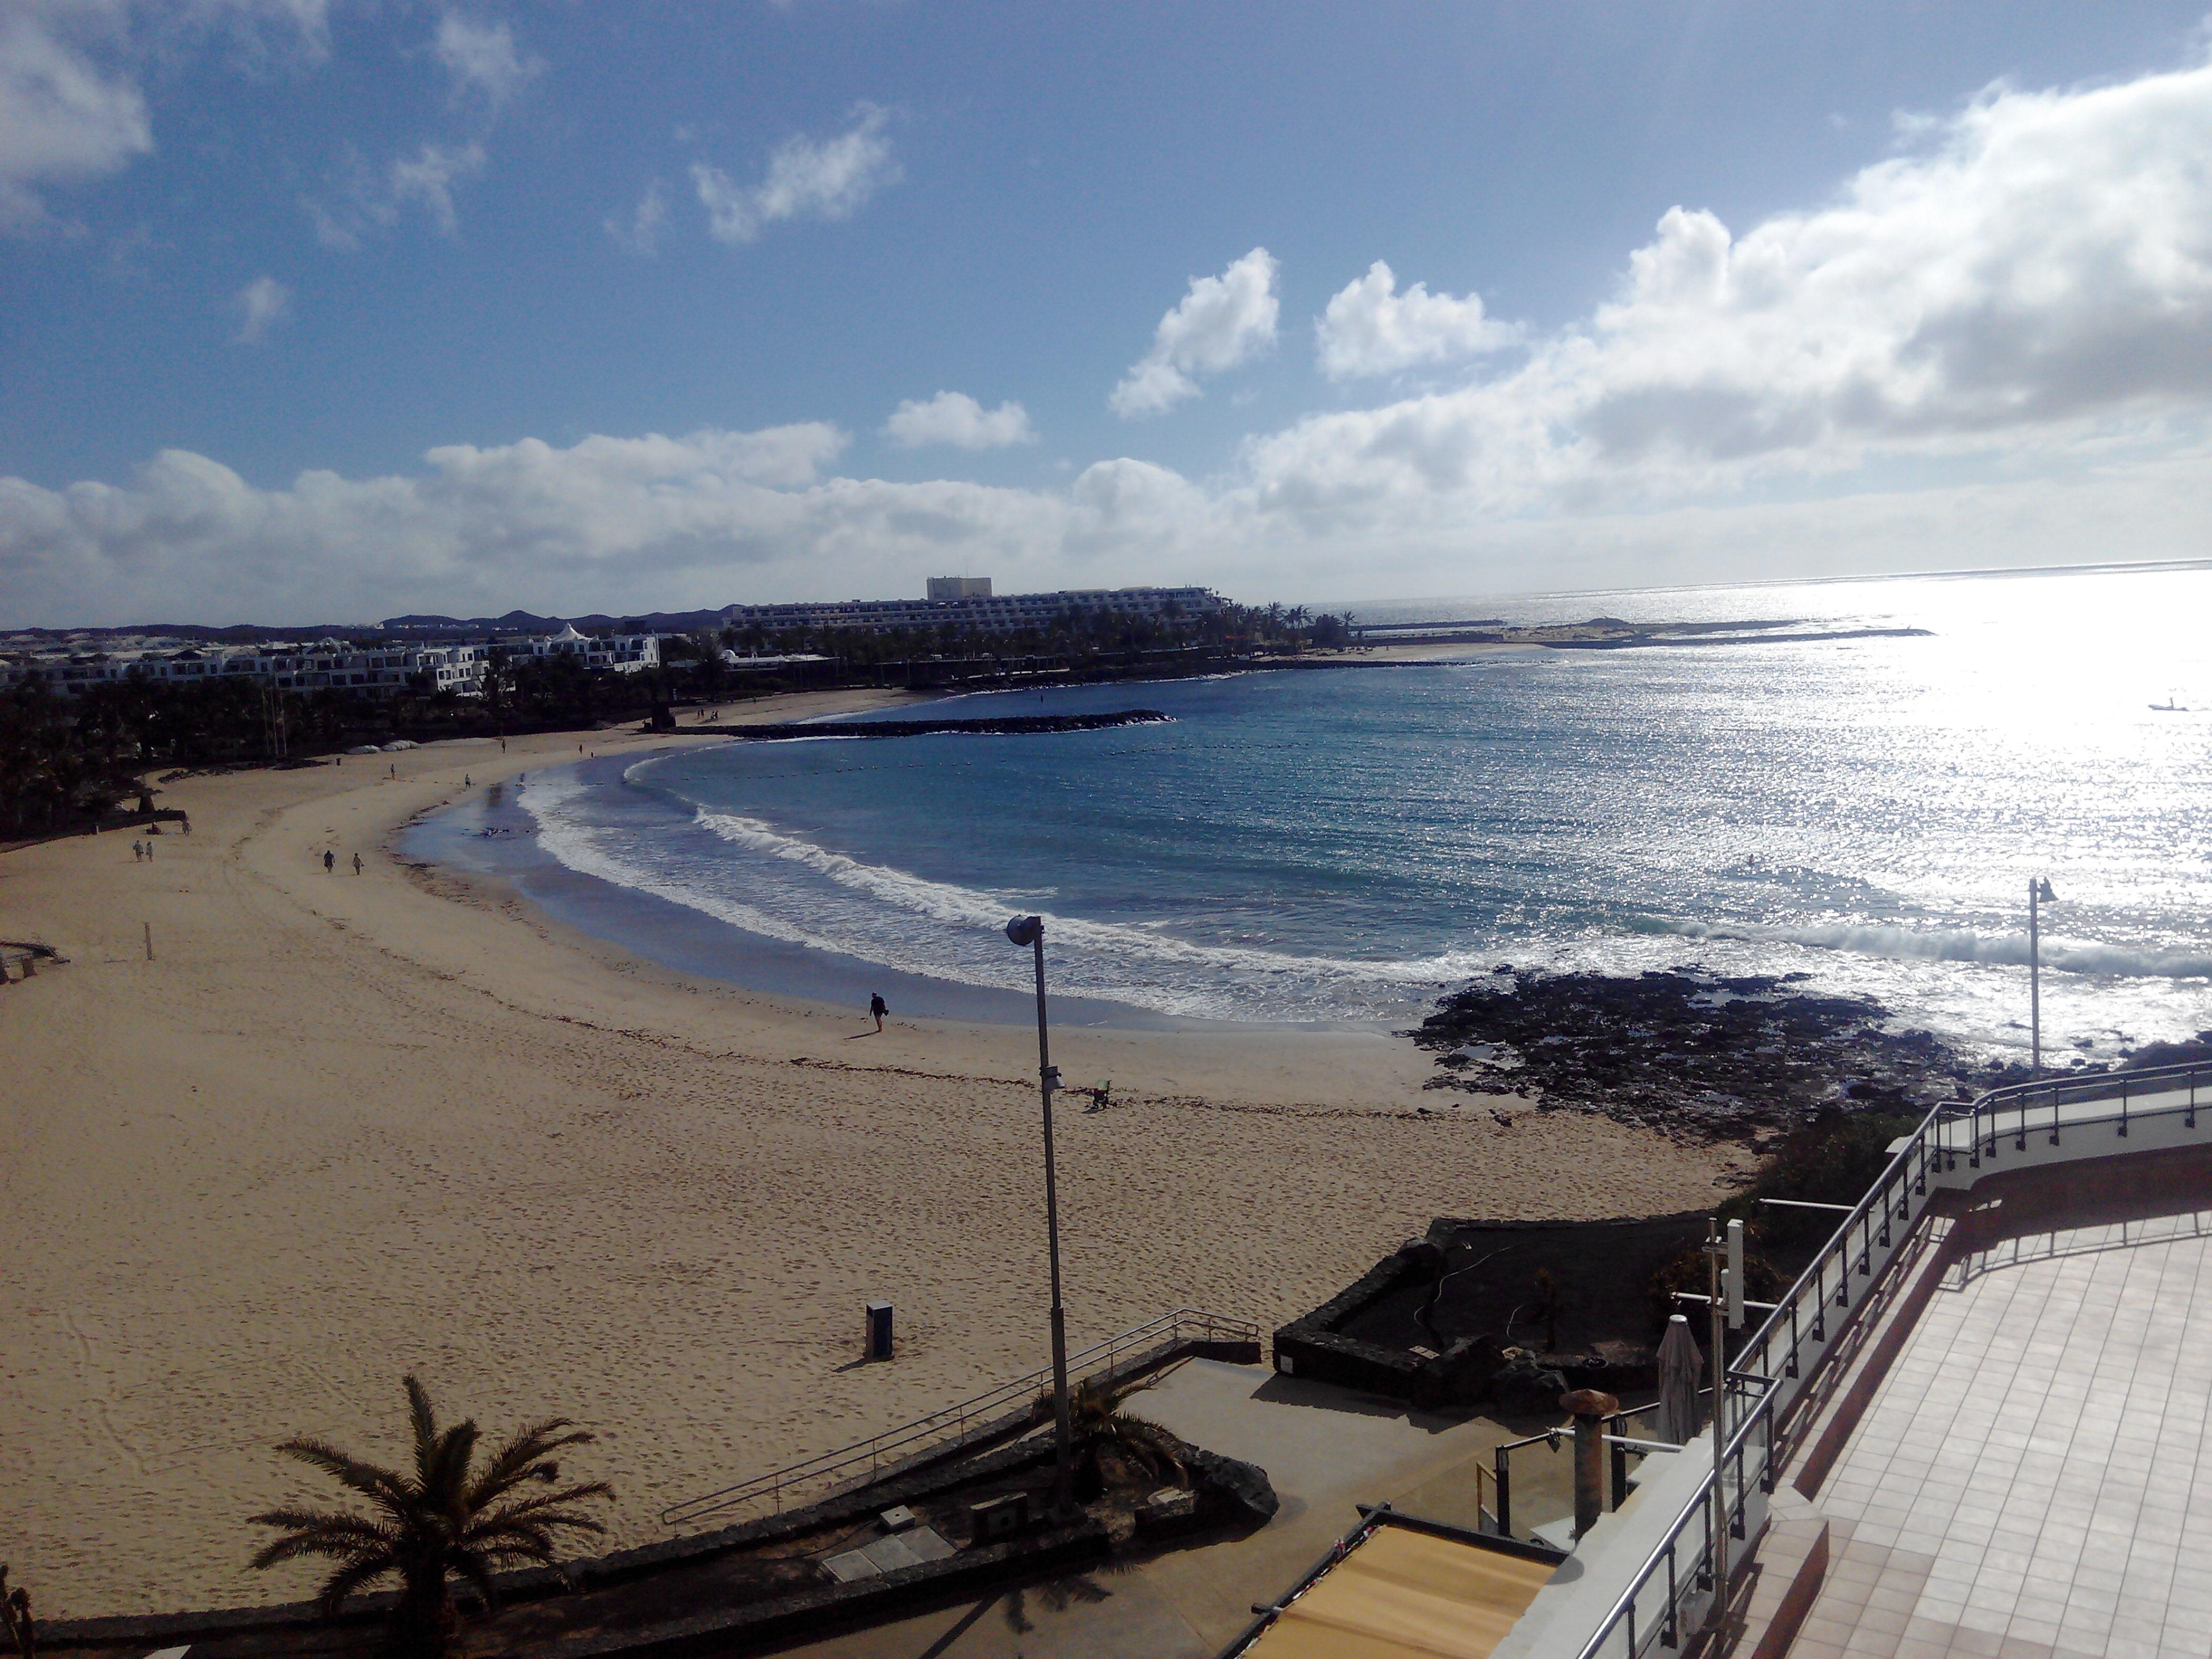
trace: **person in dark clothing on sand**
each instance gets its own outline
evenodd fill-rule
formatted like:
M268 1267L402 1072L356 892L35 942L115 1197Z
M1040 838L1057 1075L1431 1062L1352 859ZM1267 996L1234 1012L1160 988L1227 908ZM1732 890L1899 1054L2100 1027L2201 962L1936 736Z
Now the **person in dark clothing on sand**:
M889 1011L887 1004L879 994L872 994L868 1012L874 1018L876 1031L880 1032L883 1028L883 1021Z
M335 855L333 851L326 849L323 856L323 861L327 874L333 870L335 863Z
M352 858L352 864L355 874L358 877L362 873L363 863L360 854L356 852Z

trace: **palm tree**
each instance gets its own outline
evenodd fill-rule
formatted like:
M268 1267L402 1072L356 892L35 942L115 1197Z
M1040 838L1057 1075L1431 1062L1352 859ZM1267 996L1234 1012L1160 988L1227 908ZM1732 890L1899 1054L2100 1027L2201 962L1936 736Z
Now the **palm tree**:
M1079 1497L1085 1489L1094 1495L1103 1487L1104 1473L1100 1464L1100 1453L1110 1446L1124 1465L1142 1469L1152 1478L1182 1485L1188 1478L1182 1440L1163 1425L1123 1409L1127 1398L1152 1386L1151 1381L1093 1383L1086 1380L1074 1387L1069 1399L1071 1439L1079 1450ZM1053 1415L1052 1395L1040 1395L1035 1409L1040 1421Z
M492 1571L511 1565L551 1563L558 1531L602 1533L605 1528L572 1505L612 1494L605 1482L576 1485L530 1498L515 1495L526 1483L557 1486L560 1476L554 1452L594 1439L563 1419L547 1419L520 1431L480 1469L472 1469L478 1431L472 1419L440 1431L430 1399L416 1376L404 1378L410 1409L415 1468L411 1478L354 1458L324 1442L298 1437L276 1449L327 1474L371 1502L369 1516L289 1506L253 1516L253 1523L283 1529L283 1534L258 1553L252 1564L258 1570L297 1558L322 1557L339 1563L318 1594L319 1611L332 1618L351 1594L390 1574L400 1581L400 1599L387 1632L387 1651L410 1658L448 1653L459 1621L449 1582L457 1576L475 1589L489 1607L497 1604Z

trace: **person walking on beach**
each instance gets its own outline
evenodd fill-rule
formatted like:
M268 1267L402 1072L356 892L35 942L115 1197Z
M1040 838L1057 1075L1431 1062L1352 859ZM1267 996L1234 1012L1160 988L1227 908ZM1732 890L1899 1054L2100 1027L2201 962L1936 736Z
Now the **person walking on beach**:
M358 878L362 872L363 862L359 854L356 853L352 858L352 864L355 873Z
M143 860L145 851L144 844L141 841L134 840L133 844L134 862Z
M335 860L335 855L333 851L325 849L323 854L323 862L327 874L334 869Z
M886 1002L879 994L872 994L869 1007L869 1012L875 1022L875 1030L879 1033L883 1029L883 1021L889 1010Z

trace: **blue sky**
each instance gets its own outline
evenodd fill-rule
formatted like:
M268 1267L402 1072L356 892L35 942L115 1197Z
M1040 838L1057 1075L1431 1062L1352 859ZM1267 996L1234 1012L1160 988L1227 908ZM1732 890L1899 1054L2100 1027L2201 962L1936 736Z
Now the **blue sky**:
M1248 599L1325 600L2204 554L2204 403L2212 388L2212 77L2202 9L2176 5L927 6L871 0L614 5L254 0L13 0L0 14L0 624L368 618L417 610L570 611L916 592L926 574L971 569L1012 588L1194 580Z

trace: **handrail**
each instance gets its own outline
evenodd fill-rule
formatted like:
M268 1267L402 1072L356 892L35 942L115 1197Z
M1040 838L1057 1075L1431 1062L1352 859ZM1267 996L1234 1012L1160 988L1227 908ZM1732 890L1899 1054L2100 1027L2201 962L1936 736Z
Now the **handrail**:
M1873 1282L1878 1249L1885 1268L1926 1207L1930 1174L1953 1166L1960 1154L1979 1164L1986 1113L1993 1154L1997 1110L2018 1105L2024 1145L2028 1107L2051 1105L2054 1142L2060 1132L2055 1090L2068 1089L2072 1102L2117 1100L2118 1112L2068 1121L2072 1128L2115 1121L2126 1134L2131 1098L2188 1091L2187 1102L2136 1112L2136 1117L2183 1115L2195 1127L2197 1085L2212 1082L2212 1066L2197 1062L2010 1085L1985 1092L1966 1108L1940 1104L1929 1111L1764 1322L1738 1347L1733 1412L1717 1402L1711 1431L1723 1436L1719 1463L1733 1480L1708 1473L1578 1651L1577 1659L1593 1659L1625 1627L1629 1659L1638 1655L1637 1603L1663 1571L1667 1583L1659 1625L1668 1644L1676 1646L1684 1595L1676 1553L1685 1534L1702 1518L1705 1534L1692 1559L1692 1589L1715 1589L1713 1522L1717 1507L1730 1533L1748 1541L1750 1485L1772 1491L1776 1424L1804 1392L1812 1367L1799 1364L1805 1346L1814 1345L1815 1363L1829 1340L1826 1323L1830 1301L1848 1310L1854 1272ZM1771 1381L1747 1406L1738 1378L1755 1354L1758 1372ZM1946 1131L1963 1121L1971 1138L1963 1148ZM1716 1478L1721 1478L1720 1504L1715 1504ZM1763 1448L1752 1444L1763 1428Z
M1755 1347L1759 1351L1766 1374L1772 1375L1768 1347L1786 1315L1796 1310L1809 1285L1826 1305L1826 1269L1832 1255L1843 1256L1847 1286L1851 1228L1871 1219L1871 1205L1878 1192L1886 1198L1891 1181L1903 1170L1943 1109L1938 1106L1925 1115L1909 1144L1894 1155L1882 1174L1855 1206L1756 1332L1738 1347L1739 1358ZM1625 1616L1632 1616L1636 1591L1653 1577L1662 1557L1670 1556L1674 1544L1694 1516L1705 1516L1710 1535L1714 1477L1709 1475L1680 1513L1583 1650L1579 1659L1592 1659L1616 1624ZM1724 1442L1721 1459L1723 1467L1734 1461L1740 1466L1746 1439L1763 1419L1770 1424L1782 1389L1771 1387L1761 1392L1758 1405L1740 1420ZM1713 1433L1724 1431L1728 1413L1725 1401L1715 1402ZM1730 1508L1730 1521L1738 1519L1744 1485L1739 1472L1737 1504ZM1708 1535L1700 1559L1710 1558L1712 1540Z
M1017 1404L1032 1402L1052 1384L1053 1369L1048 1365L882 1432L738 1483L672 1504L659 1512L663 1526L681 1527L765 1497L781 1509L787 1490L813 1486L857 1470L865 1462L870 1478L888 1462L917 1455L933 1443L958 1441L974 1429L1006 1417ZM1256 1341L1260 1334L1257 1323L1182 1307L1093 1344L1067 1357L1070 1370L1103 1359L1108 1370L1134 1349L1186 1340Z
M1969 1138L1964 1149L1946 1146L1946 1157L1963 1149L1972 1167L1978 1168L1984 1157L1996 1157L2000 1137L2011 1135L2016 1150L2025 1150L2030 1131L2047 1134L2050 1145L2060 1145L2068 1122L2063 1109L2069 1104L2118 1099L2117 1134L2128 1137L2131 1116L2142 1116L2134 1102L2187 1091L2182 1108L2188 1127L2196 1127L2199 1089L2212 1085L2212 1063L2191 1063L2039 1080L1988 1091L1963 1109L1954 1109L1945 1115L1948 1124L1967 1123ZM2075 1120L2075 1127L2106 1119Z
M2212 1062L2197 1061L2102 1073L2070 1073L2005 1085L1985 1091L1973 1102L1973 1110L1992 1109L2017 1097L2031 1095L2046 1096L2054 1090L2073 1090L2075 1100L2101 1098L2112 1093L2112 1084L2123 1084L2122 1093L2129 1092L2134 1084L2162 1081L2175 1084L2195 1082L2212 1083Z

